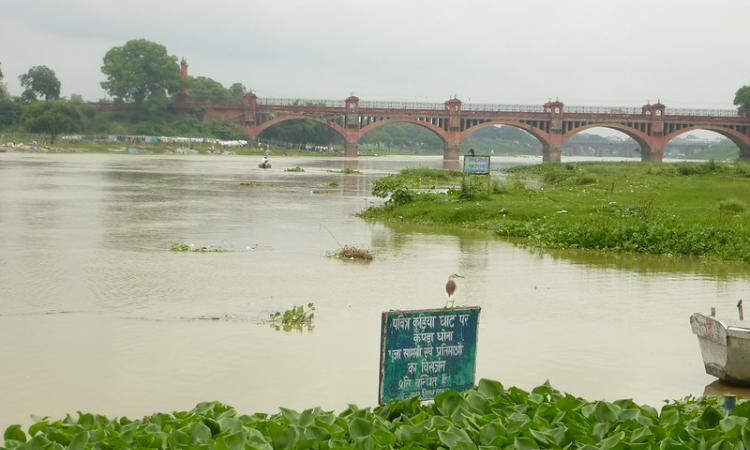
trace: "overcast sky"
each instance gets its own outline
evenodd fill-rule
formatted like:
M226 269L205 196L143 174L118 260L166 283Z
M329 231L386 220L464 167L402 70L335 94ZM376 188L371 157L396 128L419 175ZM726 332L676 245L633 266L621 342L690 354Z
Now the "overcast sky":
M554 96L570 105L639 105L659 99L671 107L731 108L736 89L750 82L749 0L209 0L0 0L0 63L10 92L20 94L18 76L34 65L47 65L57 72L65 97L76 92L88 100L103 98L101 66L104 54L114 46L121 46L130 39L143 38L165 45L170 54L187 57L191 74L212 77L226 86L239 81L262 97L285 97L343 99L352 92L364 100L442 101L454 94L468 102L539 104Z

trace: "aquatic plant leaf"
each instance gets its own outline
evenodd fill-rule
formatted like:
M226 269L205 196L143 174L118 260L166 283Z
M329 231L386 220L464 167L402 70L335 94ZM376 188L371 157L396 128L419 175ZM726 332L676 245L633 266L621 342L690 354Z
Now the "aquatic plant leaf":
M201 422L192 422L188 427L187 433L191 436L194 444L199 444L208 442L212 439L212 434L210 428Z
M724 418L720 422L720 428L724 433L728 433L738 427L741 429L747 426L748 419L744 417L733 416L729 416Z
M469 444L475 447L474 443L465 431L456 427L452 427L445 431L438 430L438 436L441 442L448 446L448 448L453 449L457 447L461 443L465 444Z
M634 443L643 442L649 440L654 435L651 430L648 426L644 426L637 429L632 432L630 440Z
M598 447L602 450L609 450L613 449L619 445L623 443L625 437L625 433L621 431L600 441Z
M21 442L27 442L26 434L22 430L21 425L12 425L6 428L3 436L5 440L13 440Z
M732 411L732 416L737 416L744 417L750 419L750 401L744 401L746 402L738 403Z
M610 403L602 401L596 402L595 413L596 417L598 421L605 422L614 422L617 420L619 411L618 407Z
M705 429L709 428L713 428L718 426L724 415L714 407L710 406L703 411L698 422L698 426Z
M532 439L525 437L517 438L516 437L513 443L513 450L533 450L538 449L538 445Z
M263 434L259 431L253 428L246 428L245 431L246 440L246 444L254 450L274 450L270 443Z
M214 446L214 450L244 450L245 440L242 431L223 436L219 436L216 440Z
M481 394L486 397L493 398L500 396L504 393L504 388L502 384L498 381L486 379L482 378L479 382L477 387L477 391Z
M296 444L300 437L300 433L298 427L292 426L283 429L280 433L273 437L273 447L276 449L284 449L293 448Z
M464 398L455 390L449 389L437 395L434 399L434 403L438 410L444 415L449 416L458 408L465 404Z
M75 436L71 441L67 448L70 450L84 450L87 443L88 443L89 437L88 433L84 431L77 434Z
M370 436L375 431L375 427L369 422L363 419L359 418L354 418L349 425L349 432L350 436L354 439L361 439Z

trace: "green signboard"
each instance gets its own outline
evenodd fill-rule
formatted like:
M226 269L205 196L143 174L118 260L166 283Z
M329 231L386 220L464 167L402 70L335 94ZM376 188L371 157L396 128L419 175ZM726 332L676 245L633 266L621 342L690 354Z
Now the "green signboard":
M393 400L418 396L422 399L429 399L448 389L465 390L474 386L478 322L480 307L458 307L460 308L401 311L390 311L382 313L379 399L380 404Z
M477 156L465 155L464 158L464 172L472 174L490 174L490 156Z

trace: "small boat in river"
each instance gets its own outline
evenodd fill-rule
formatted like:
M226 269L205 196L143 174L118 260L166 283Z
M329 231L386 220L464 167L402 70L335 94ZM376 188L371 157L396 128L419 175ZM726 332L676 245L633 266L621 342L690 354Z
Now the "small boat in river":
M259 165L258 163L258 167L263 169L267 169L271 168L271 164L269 160L265 159L267 160L263 160Z
M690 318L692 331L698 338L699 343L706 373L728 383L741 386L750 386L750 321L738 320L719 319L713 316L707 316L700 313L695 313Z

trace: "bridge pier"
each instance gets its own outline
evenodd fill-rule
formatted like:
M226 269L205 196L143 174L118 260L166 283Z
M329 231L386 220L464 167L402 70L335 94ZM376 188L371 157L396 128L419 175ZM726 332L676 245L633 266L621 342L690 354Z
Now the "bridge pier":
M739 154L738 161L750 163L750 145L738 145L739 149Z
M444 145L443 164L443 168L447 170L460 170L460 159L459 152L460 144L451 142L446 142Z
M544 144L542 152L543 159L543 163L557 163L561 162L562 149L561 145L553 144Z
M346 157L357 157L358 155L358 142L351 142L347 141L345 144L345 148L344 155Z
M642 144L641 155L641 161L653 161L660 162L663 160L664 150L667 143L660 140L649 143Z

